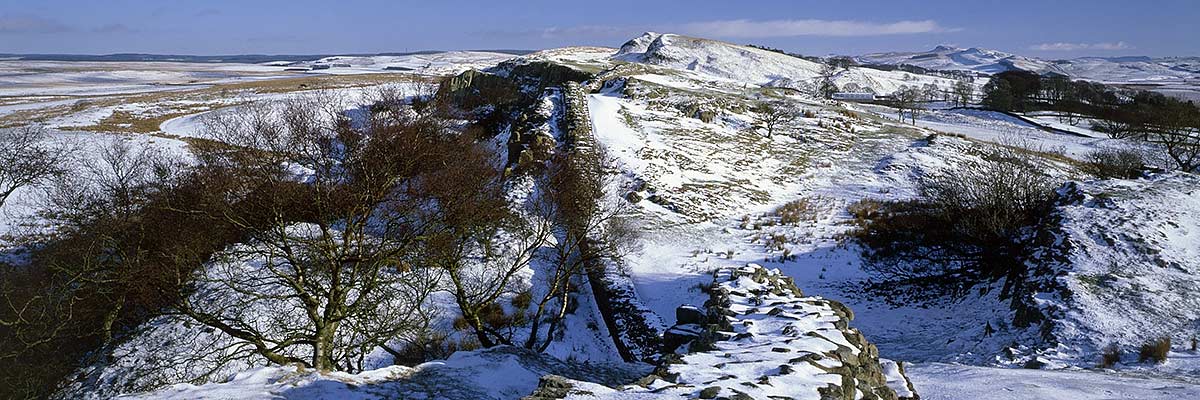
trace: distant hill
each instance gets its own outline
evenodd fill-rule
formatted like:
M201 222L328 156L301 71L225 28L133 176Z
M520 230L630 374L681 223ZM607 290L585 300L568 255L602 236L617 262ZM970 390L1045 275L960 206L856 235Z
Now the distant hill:
M868 65L911 65L933 70L971 71L988 74L994 74L1011 70L1023 70L1041 73L1055 73L1069 76L1073 78L1116 83L1150 83L1180 81L1200 79L1200 57L1153 58L1141 56L1111 57L1088 57L1059 60L1048 60L1017 55L1000 51L973 47L967 49L943 45L923 52L892 52L868 54L855 57L857 62Z
M387 56L391 57L444 53L443 51L431 50L412 52L355 54L342 54L276 55L254 54L228 55L177 55L133 53L124 53L101 55L69 54L0 54L0 59L40 61L80 61L103 62L182 62L205 63L239 63L256 64L277 61L308 61L337 56L366 57ZM487 52L520 55L531 53L531 51L525 50L499 49L501 50L477 50Z
M1054 69L1052 64L1042 60L1020 56L995 50L983 49L974 47L966 49L948 46L938 46L931 50L923 52L893 52L869 54L855 57L859 63L870 65L898 65L902 64L911 65L933 70L949 70L972 71L993 74L1010 70L1017 69L1036 71L1050 71Z

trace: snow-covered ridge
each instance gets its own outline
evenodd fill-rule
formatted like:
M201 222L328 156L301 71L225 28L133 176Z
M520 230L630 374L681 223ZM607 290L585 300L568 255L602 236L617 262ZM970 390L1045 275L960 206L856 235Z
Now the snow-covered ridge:
M642 63L701 72L719 77L760 84L765 84L782 79L807 80L817 76L821 66L814 62L770 51L713 40L696 38L672 34L661 34L649 32L626 43L612 58L624 61Z
M823 67L820 63L776 52L714 40L677 35L648 32L625 43L612 58L619 61L644 64L703 74L721 80L753 85L783 87L810 92ZM929 83L948 89L955 83L948 79L914 74L901 71L884 71L868 68L851 67L837 72L834 81L840 88L849 91L866 91L883 94L892 93L902 85L919 86Z

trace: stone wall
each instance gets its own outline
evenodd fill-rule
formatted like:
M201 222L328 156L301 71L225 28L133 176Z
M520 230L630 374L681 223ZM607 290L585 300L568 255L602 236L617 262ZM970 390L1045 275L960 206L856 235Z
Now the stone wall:
M897 400L902 392L906 399L918 399L900 364L879 358L878 350L856 329L849 326L854 316L850 309L836 301L803 295L789 277L754 264L715 271L713 284L708 289L710 297L702 307L682 306L677 312L678 323L669 330L664 340L673 350L663 356L655 372L635 384L608 391L585 384L589 398L613 399L636 398L649 394L670 398L779 399L818 398L824 400ZM561 398L571 398L585 389L567 385L561 380L553 380L554 386L541 394L552 392Z

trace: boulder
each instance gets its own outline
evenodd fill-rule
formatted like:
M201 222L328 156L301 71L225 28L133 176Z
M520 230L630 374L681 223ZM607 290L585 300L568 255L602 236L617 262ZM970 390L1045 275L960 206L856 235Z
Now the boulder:
M704 324L707 320L707 316L705 312L699 308L691 305L683 305L676 308L676 325L697 324Z
M663 344L665 352L673 352L681 346L693 341L701 336L703 328L696 324L686 324L682 325L676 325L666 330L663 335Z

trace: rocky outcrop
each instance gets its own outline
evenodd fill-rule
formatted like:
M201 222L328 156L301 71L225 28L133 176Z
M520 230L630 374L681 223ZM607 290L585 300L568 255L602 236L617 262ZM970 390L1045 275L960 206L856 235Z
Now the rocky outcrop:
M586 268L588 282L608 331L612 336L615 348L625 361L650 361L659 354L662 342L659 334L662 328L653 316L653 312L638 299L632 280L612 262L607 260L595 260L596 265ZM600 157L588 115L586 87L571 81L565 86L563 102L565 109L560 128L567 146L580 161L600 163Z
M442 101L448 101L460 108L466 110L474 110L481 107L496 109L504 108L516 104L524 104L532 101L533 96L525 93L509 78L475 70L467 70L460 74L442 81L437 92L437 97Z
M548 87L560 87L570 82L584 82L594 78L593 74L562 64L544 61L533 61L520 58L500 63L493 71L500 75L507 76L515 80L528 91L538 92Z

